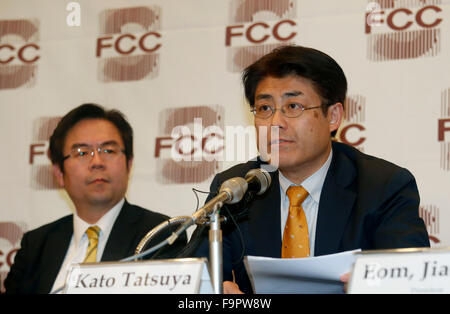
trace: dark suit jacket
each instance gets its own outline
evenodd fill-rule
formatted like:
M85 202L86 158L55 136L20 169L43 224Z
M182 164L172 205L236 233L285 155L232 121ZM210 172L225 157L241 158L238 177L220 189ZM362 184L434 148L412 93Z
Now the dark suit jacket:
M418 216L419 195L415 180L409 171L384 160L364 154L350 146L341 143L333 142L333 158L324 183L319 203L314 256L329 254L361 248L363 250L429 246L428 236L423 220ZM229 222L223 226L224 280L232 280L231 270L234 270L237 283L243 291L249 293L252 289L242 261L243 256L250 255L281 258L280 186L277 171L271 173L272 183L267 192L261 196L257 196L249 203L242 202L236 205L227 205L221 212L238 212L247 211L247 215L238 221L239 228ZM210 199L225 180L238 176L243 177L250 169L262 166L260 161L252 161L233 167L217 175L211 185ZM194 255L209 257L207 235L205 239Z
M4 283L7 293L49 293L53 285L64 259L73 234L73 215L68 215L58 220L26 233L21 240L21 249L17 252L14 262ZM126 257L133 255L138 244L149 231L170 217L130 204L126 200L114 224L104 250L101 261L117 261ZM186 239L185 234L165 252L157 257L164 258L174 257L177 251L185 245ZM163 232L148 244L147 248L158 243L171 234L173 230Z

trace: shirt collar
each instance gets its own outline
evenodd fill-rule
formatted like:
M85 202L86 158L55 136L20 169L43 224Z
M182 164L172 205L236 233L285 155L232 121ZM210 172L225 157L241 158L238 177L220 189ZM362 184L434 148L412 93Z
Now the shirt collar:
M329 156L326 161L322 166L322 167L309 177L303 181L300 185L304 187L314 201L314 202L319 203L321 193L327 172L331 163L333 153L331 149ZM292 182L283 175L280 170L279 175L280 186L282 194L285 198L287 197L286 193L288 188L291 186L299 185Z
M74 236L75 245L78 246L82 238L85 234L85 231L91 226L95 225L99 226L101 230L100 233L100 237L104 237L108 238L111 231L114 223L125 201L123 197L121 201L120 201L113 207L94 224L93 225L89 224L80 218L76 212L73 216Z

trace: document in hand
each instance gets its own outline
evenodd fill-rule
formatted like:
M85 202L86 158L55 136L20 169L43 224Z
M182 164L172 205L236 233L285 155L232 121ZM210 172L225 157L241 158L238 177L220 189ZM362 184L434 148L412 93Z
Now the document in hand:
M290 259L250 256L246 256L244 262L255 292L258 294L334 294L344 293L343 289L343 285L340 281L340 276L351 271L354 262L356 258L355 252L359 252L361 249L334 254L305 258L296 258Z

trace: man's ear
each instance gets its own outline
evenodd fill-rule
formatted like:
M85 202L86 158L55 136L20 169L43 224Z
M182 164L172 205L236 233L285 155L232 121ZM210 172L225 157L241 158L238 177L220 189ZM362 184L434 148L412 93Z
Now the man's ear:
M130 172L132 167L133 162L133 158L131 157L127 162L128 172Z
M339 102L329 106L327 115L328 115L329 124L330 132L336 131L339 127L341 124L343 119L344 111L342 103Z
M61 188L64 188L64 174L60 168L60 166L56 164L53 164L52 167L53 173L55 177L56 180Z

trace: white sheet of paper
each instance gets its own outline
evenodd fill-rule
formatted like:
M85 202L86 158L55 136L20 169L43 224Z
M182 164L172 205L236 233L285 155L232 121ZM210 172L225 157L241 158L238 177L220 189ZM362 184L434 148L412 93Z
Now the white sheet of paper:
M289 259L275 258L252 256L246 256L244 262L255 292L258 294L302 294L313 293L317 294L324 293L343 293L343 285L340 281L340 276L351 271L354 262L356 258L355 252L359 252L361 249L333 254L314 257Z

